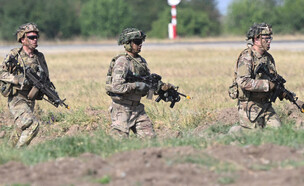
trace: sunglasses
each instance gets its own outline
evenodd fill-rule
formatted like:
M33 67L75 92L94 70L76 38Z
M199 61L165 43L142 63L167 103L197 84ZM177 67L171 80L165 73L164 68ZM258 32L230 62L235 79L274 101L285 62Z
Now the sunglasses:
M133 43L137 45L143 44L141 43L144 42L140 39L136 39L132 41L134 42Z
M267 42L274 40L273 39L273 37L262 37L262 39L263 39Z
M40 37L36 35L34 36L26 36L28 39L33 40L38 39Z

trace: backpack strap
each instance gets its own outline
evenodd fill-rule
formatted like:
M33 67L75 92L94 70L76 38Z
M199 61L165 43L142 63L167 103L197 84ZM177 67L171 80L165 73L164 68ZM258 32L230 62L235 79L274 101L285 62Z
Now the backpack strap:
M122 53L124 54L120 54L116 56L113 58L112 59L110 63L109 70L108 68L107 76L112 76L113 69L116 61L119 57L126 55L127 54Z

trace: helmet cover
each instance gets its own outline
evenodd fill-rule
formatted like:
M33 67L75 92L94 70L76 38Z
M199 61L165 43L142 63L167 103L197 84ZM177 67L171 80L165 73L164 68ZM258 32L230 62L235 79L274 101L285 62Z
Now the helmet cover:
M269 35L273 34L272 31L272 26L270 24L264 23L259 23L261 24L254 23L249 29L246 36L247 36L247 40L252 39L261 35Z
M23 38L26 32L27 33L32 32L36 32L39 36L39 29L38 29L36 24L32 23L27 23L25 24L24 24L20 26L19 27L16 32L17 40L19 42L21 42L21 38Z
M136 28L127 28L125 29L124 29L122 33L120 35L118 41L118 45L128 44L129 43L133 40L136 39L140 39L144 41L146 37L145 33L144 33L140 30Z

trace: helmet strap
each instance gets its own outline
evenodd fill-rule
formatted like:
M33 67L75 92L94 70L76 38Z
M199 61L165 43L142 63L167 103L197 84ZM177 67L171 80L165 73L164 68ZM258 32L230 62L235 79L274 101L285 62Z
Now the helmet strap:
M126 51L131 52L132 52L132 49L131 42L129 43L124 44L124 47Z

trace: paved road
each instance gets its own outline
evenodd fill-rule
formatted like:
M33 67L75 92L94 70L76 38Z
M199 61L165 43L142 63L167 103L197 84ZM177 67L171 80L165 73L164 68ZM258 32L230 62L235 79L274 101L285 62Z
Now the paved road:
M214 42L181 42L159 43L144 43L144 50L156 50L154 49L168 50L177 49L182 47L191 49L192 48L224 49L230 50L231 49L243 49L246 45L245 41L218 41ZM41 42L38 48L41 51L46 54L49 53L73 52L82 51L121 51L122 47L117 45L116 43L110 44L61 44L57 45L53 44L52 45L48 44L44 44ZM298 40L294 41L273 41L271 46L271 50L281 50L300 51L304 51L304 40ZM20 46L17 44L15 45L0 45L0 56L4 56L11 49Z

